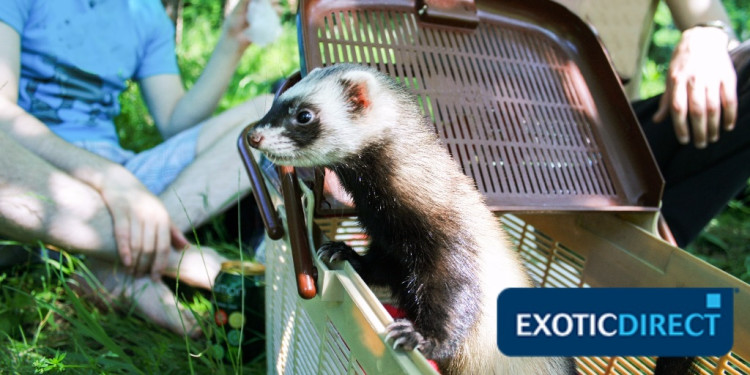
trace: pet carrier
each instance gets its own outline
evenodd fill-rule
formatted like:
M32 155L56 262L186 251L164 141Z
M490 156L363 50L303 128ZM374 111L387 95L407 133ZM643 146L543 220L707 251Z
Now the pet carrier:
M534 279L543 287L676 287L701 286L738 288L735 300L735 343L733 351L720 358L699 358L702 371L733 374L750 372L745 358L750 358L750 323L743 312L750 310L750 287L666 242L657 233L662 180L609 59L595 34L584 22L560 4L541 0L472 1L404 0L319 0L301 2L298 17L299 40L303 71L343 62L367 64L387 73L413 91L439 137L466 174L471 177L516 244ZM344 240L354 247L366 245L367 240L357 224L353 211L326 192L324 171L305 172L303 184L292 167L278 169L280 184L262 175L276 170L259 171L243 133L239 141L268 230L266 256L268 373L306 374L361 373L429 373L435 371L419 352L396 352L384 343L385 327L393 320L381 303L388 298L368 288L347 262L339 269L330 269L313 257L311 251L325 239ZM654 358L577 358L581 374L648 373L653 370Z

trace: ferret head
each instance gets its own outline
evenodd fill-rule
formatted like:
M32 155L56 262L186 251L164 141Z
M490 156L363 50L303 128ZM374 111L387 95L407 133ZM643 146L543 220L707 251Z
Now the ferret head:
M263 152L276 164L298 166L323 166L338 163L356 154L374 142L379 142L387 132L387 128L396 122L399 115L397 108L399 100L397 96L401 91L390 78L370 68L348 64L339 64L331 67L316 69L277 98L269 111L248 134L248 141L251 146Z

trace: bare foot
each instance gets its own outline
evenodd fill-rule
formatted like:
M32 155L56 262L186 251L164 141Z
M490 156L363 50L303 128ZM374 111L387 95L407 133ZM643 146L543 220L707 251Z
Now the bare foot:
M194 245L190 245L187 249L180 251L174 251L170 253L169 262L164 274L188 285L205 289L211 289L213 282L220 271L222 262L229 260L216 252L214 249L204 246L198 247Z
M160 280L154 281L149 275L136 278L129 274L125 268L101 261L91 259L87 262L92 273L98 280L104 289L95 294L98 297L113 300L117 298L123 298L126 304L132 304L136 311L141 314L147 319L180 335L185 334L194 338L200 336L202 332L193 314L181 305L170 288Z
M118 297L124 298L127 303L132 303L136 310L147 319L178 334L186 334L192 337L199 337L202 333L193 314L182 306L171 289L161 280L154 280L148 275L135 278L123 267L91 258L88 262L91 271L99 281L104 289L105 298L111 300ZM168 267L165 271L165 275L177 278L186 284L197 287L210 289L216 276L220 272L221 262L228 260L209 247L197 247L193 245L182 251L173 251L170 255Z
M199 337L202 333L201 329L192 313L178 302L175 295L170 288L165 285L161 280L155 281L148 276L144 276L134 280L124 289L123 297L132 302L135 306L136 310L154 323L160 326L165 327L178 334L186 334L193 338Z
M87 262L92 274L97 278L104 290L99 293L91 293L107 300L112 300L119 297L124 298L126 303L132 303L136 310L147 319L180 335L186 334L192 337L199 337L202 333L193 314L181 305L172 290L161 280L154 280L148 275L136 278L129 274L126 268L107 262L91 258ZM178 278L180 282L196 287L210 289L221 268L221 263L229 259L219 255L213 248L191 245L183 251L171 251L168 265L164 272L166 276ZM85 289L90 289L86 282L79 280L80 286Z

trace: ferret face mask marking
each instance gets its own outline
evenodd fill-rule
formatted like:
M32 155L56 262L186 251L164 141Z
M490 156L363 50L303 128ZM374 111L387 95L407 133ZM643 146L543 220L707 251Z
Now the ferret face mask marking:
M281 165L306 166L331 165L355 154L362 149L362 145L370 142L377 138L382 129L376 132L376 127L367 126L373 107L374 93L377 89L377 83L369 72L355 71L334 68L324 70L316 69L294 86L290 88L275 100L270 110L248 136L250 145L265 153L271 161Z
M295 97L290 97L284 94L274 102L269 111L249 135L250 145L262 151L273 161L282 164L287 164L291 158L300 158L300 151L311 145L319 138L321 129L319 111L315 105Z

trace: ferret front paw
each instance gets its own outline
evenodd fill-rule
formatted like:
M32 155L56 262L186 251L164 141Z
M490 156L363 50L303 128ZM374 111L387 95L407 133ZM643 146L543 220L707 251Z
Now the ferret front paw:
M351 247L340 241L326 242L318 249L317 253L319 257L324 263L329 264L333 262L342 261L346 260L351 262L357 259L359 256Z
M409 351L422 348L424 342L424 338L420 333L416 331L412 323L405 319L399 319L391 323L387 328L387 334L385 340L388 341L393 339L393 348L397 350Z

